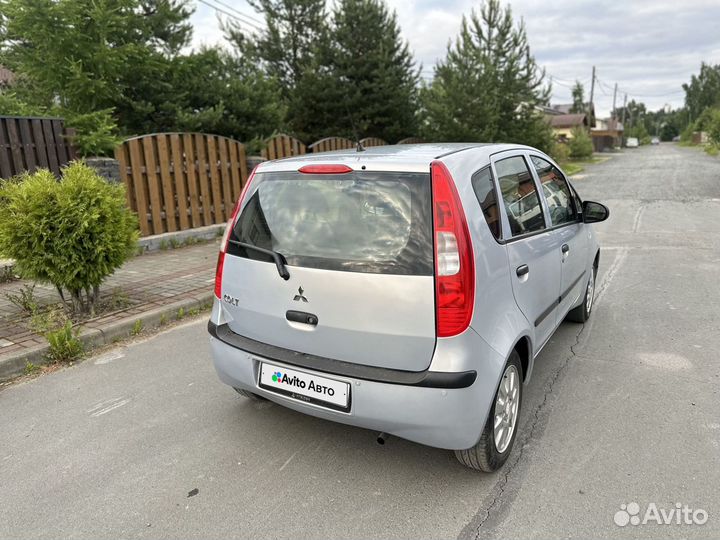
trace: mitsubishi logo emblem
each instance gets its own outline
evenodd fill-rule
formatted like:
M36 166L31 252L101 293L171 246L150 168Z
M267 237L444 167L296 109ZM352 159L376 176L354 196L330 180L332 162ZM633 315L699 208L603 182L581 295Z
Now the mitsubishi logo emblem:
M301 285L298 289L298 294L294 296L294 301L301 301L307 303L309 303L307 299L304 295L304 290Z

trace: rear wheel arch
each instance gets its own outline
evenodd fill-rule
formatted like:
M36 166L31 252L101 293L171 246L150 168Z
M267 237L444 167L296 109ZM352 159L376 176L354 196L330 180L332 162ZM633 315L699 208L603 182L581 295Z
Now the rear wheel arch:
M517 351L518 355L519 355L522 369L522 378L523 382L526 381L530 371L532 344L528 336L521 336L510 351Z

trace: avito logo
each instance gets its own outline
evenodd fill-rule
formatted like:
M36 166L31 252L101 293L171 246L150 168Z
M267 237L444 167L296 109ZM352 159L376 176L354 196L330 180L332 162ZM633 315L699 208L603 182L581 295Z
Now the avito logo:
M286 374L282 374L281 372L274 372L272 376L273 382L283 383L300 388L306 388L306 382L300 379L296 376L290 377Z
M277 371L272 373L272 381L276 383L281 383L303 389L307 389L319 394L324 394L330 396L335 396L335 390L331 387L319 384L310 379L309 384L296 376L289 377L287 373L283 374L282 372Z

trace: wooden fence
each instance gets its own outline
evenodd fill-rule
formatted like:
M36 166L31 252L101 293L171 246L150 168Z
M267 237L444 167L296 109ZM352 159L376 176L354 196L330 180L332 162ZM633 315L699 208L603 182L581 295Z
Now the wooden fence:
M408 137L406 138L401 140L396 143L397 144L420 144L426 142L422 139L417 137Z
M306 154L306 145L296 138L285 134L279 134L267 140L265 146L262 150L262 157L271 160Z
M33 172L39 168L46 168L59 176L61 168L76 157L75 151L69 139L72 135L71 130L65 129L63 119L57 118L20 117L0 116L0 178L9 178L25 171Z
M354 142L349 139L341 137L328 137L315 142L307 147L313 153L323 152L346 149L351 149L356 146Z
M387 142L379 138L375 137L367 137L360 140L361 145L366 148L370 147L379 146L383 146L387 145Z
M121 177L127 188L127 201L131 209L138 213L142 236L157 234L222 223L228 220L247 178L247 164L244 145L238 141L220 136L196 133L160 133L141 136L124 141L116 150L115 155L120 165Z
M349 139L341 137L326 137L307 146L297 138L284 134L280 134L267 139L261 153L263 158L272 160L306 154L308 152L314 153L355 148L356 143ZM363 147L383 146L389 144L382 139L375 137L366 137L360 141ZM416 142L422 142L422 140L417 138L408 138L396 144L412 144Z

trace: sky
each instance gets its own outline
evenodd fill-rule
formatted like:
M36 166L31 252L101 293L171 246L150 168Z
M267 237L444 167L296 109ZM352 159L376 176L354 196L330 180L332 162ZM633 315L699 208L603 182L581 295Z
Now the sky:
M524 22L532 54L551 80L553 88L552 103L571 103L571 88L576 79L585 85L586 100L589 96L592 67L596 66L595 103L598 116L608 116L612 108L614 88L618 84L617 105L621 107L625 93L631 99L644 102L650 110L682 107L684 100L683 83L699 72L701 61L720 64L720 0L514 0L510 2L515 20ZM408 42L418 64L422 66L421 76L428 81L432 78L433 66L444 57L448 41L457 36L463 15L468 15L481 4L479 0L385 0L390 8L396 11L404 37ZM222 43L223 39L218 26L218 16L227 16L196 0L193 46ZM227 13L247 15L259 21L263 19L243 0L204 0Z

